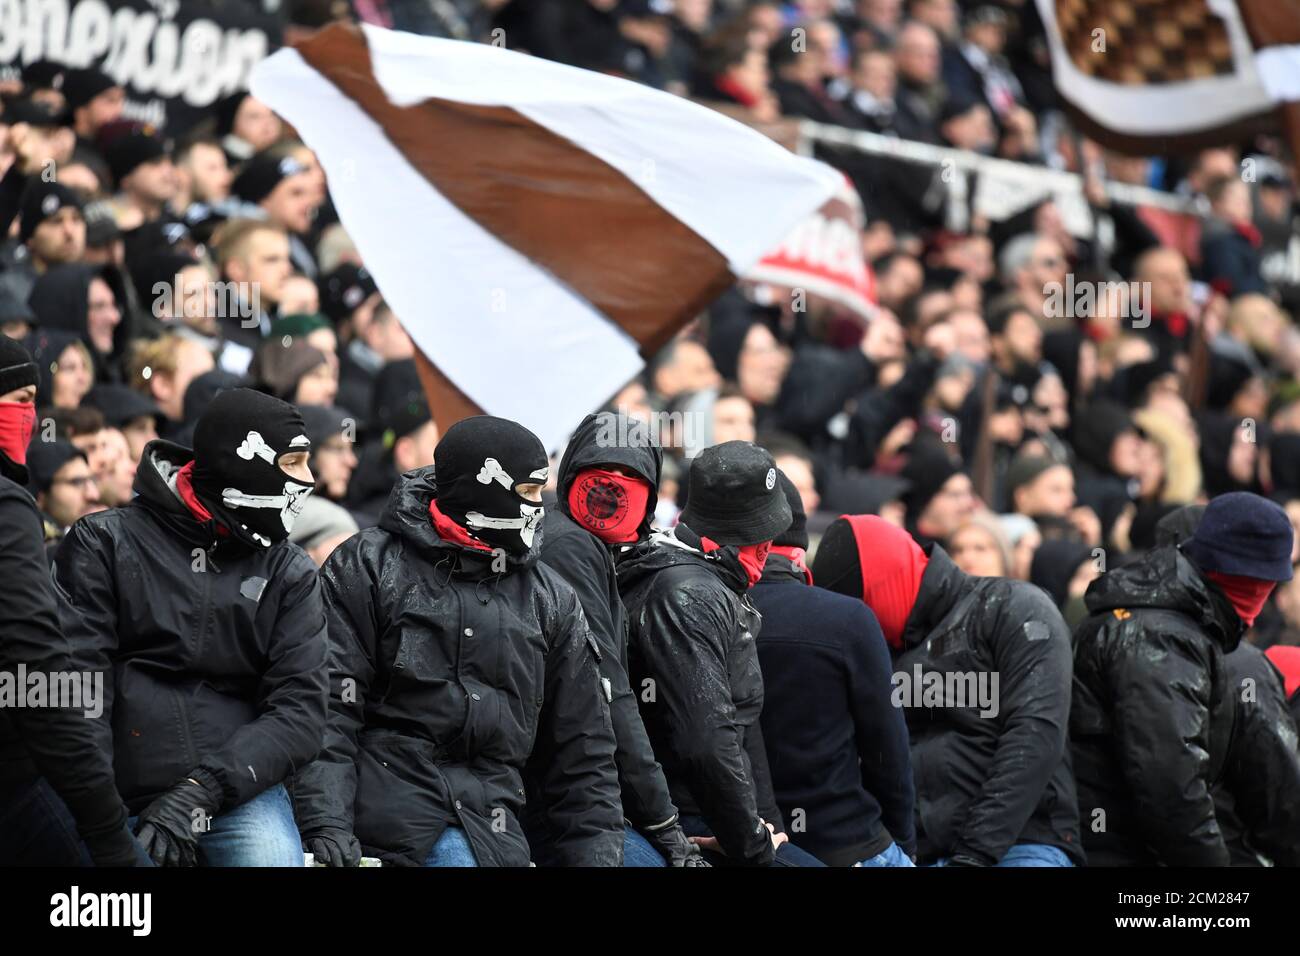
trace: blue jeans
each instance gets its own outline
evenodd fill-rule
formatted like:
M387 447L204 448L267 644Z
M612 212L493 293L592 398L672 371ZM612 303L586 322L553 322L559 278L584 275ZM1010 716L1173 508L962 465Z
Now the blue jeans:
M892 843L886 849L877 855L854 864L857 867L914 867L915 865L905 852L896 843Z
M79 837L75 822L66 806L43 777L21 785L0 797L0 866L44 866L65 867L90 866L94 864Z
M1011 847L1000 861L995 866L1000 867L1073 867L1074 865L1067 855L1057 847L1039 844L1016 844ZM941 858L933 866L946 866L947 858Z
M822 867L826 865L810 854L787 841L777 848L774 860L769 866L780 867ZM679 821L687 836L702 837L713 836L712 832L701 816L682 815ZM707 850L702 850L703 856L714 866L720 867L741 865L722 854Z
M425 867L478 867L477 862L467 838L460 827L448 825L431 850L424 864Z
M283 785L275 785L251 799L212 818L208 831L198 836L197 865L207 867L304 867L304 856L301 841L293 815L289 796ZM129 823L135 829L138 819L133 817Z
M629 826L625 828L623 867L647 868L654 867L667 867L667 861L649 842L646 838Z

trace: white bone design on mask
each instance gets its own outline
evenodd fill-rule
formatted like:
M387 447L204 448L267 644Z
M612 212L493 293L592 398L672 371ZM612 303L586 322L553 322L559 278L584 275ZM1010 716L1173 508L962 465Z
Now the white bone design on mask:
M482 529L497 530L518 529L521 539L526 547L531 547L537 530L541 525L544 515L544 507L520 504L521 517L513 518L490 517L478 512L467 512L466 523L470 529Z
M488 484L494 480L508 490L514 490L514 481L508 473L504 470L496 459L490 457L485 459L484 464L477 476L477 480L483 484Z
M548 479L549 471L549 467L543 467L531 472L530 477L541 483L545 483Z
M300 434L292 439L289 444L291 448L296 448L310 445L310 439L304 434Z
M275 464L277 456L274 450L266 443L258 431L249 431L245 439L238 448L236 452L239 457L247 461L251 461L255 455L271 464Z
M222 491L223 502L227 507L237 508L242 507L280 509L282 522L286 531L291 531L295 520L305 504L306 499L314 489L310 486L289 482L285 482L283 495L250 495L233 488L227 488Z

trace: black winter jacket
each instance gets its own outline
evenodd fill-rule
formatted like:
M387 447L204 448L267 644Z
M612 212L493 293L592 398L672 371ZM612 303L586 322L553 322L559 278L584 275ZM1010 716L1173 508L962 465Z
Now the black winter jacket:
M879 854L895 841L909 854L915 854L914 793L908 734L903 715L891 702L891 664L889 651L873 613L861 600L809 586L787 556L769 555L762 579L748 592L764 619L757 646L765 683L761 720L777 803L790 823L789 840L831 866L847 866Z
M1224 656L1238 646L1242 625L1228 599L1173 545L1150 552L1138 562L1109 572L1091 584L1084 599L1091 615L1076 630L1071 736L1083 833L1090 862L1100 865L1227 865L1230 857L1217 820L1211 790L1225 775L1236 711Z
M1027 583L1003 578L978 578L961 573L940 545L928 546L929 562L895 656L895 702L903 705L911 737L917 806L918 863L933 863L937 858L958 856L992 866L1016 843L1053 845L1081 864L1075 784L1067 748L1071 674L1069 633L1057 608L1043 591ZM943 706L930 706L933 689L941 679L944 686ZM983 678L990 698L981 706L978 681ZM967 706L956 706L962 692Z
M133 813L189 775L222 794L218 811L239 805L288 777L315 757L322 744L326 716L325 621L314 563L298 546L285 542L254 552L233 538L217 539L214 522L196 522L167 480L193 456L188 449L158 439L146 446L135 482L136 498L126 507L90 514L72 525L57 554L53 571L62 627L68 644L105 673L106 721L98 721L102 749L113 755L118 789Z
M671 822L677 815L662 768L655 759L627 673L627 618L618 591L613 557L607 545L569 517L568 495L577 473L587 467L615 464L637 471L654 489L659 473L659 449L654 447L628 447L601 440L600 429L614 419L610 416L588 415L572 437L559 468L556 508L549 508L545 517L541 562L555 570L575 590L593 637L600 648L600 672L609 689L613 727L617 743L616 755L624 816L637 829L657 829ZM642 538L647 536L656 501L653 489L647 503L647 516L640 529Z
M747 579L733 548L724 548L704 556L691 529L679 524L673 533L659 533L619 557L617 574L630 625L629 675L654 752L662 762L673 800L682 813L702 816L730 859L750 865L769 865L774 857L764 820L783 830L772 787L759 721L763 698L763 684L755 640L762 618L746 598Z
M448 823L462 826L480 866L528 866L531 851L519 821L525 802L523 772L530 756L542 781L539 798L563 865L622 865L623 826L608 704L597 673L599 654L573 590L553 570L538 563L539 540L522 560L473 550L440 538L428 510L436 491L433 468L428 466L401 476L377 528L366 529L337 548L320 570L329 628L330 716L323 755L295 778L295 811L304 836L327 826L354 832L365 851L395 865L421 866Z

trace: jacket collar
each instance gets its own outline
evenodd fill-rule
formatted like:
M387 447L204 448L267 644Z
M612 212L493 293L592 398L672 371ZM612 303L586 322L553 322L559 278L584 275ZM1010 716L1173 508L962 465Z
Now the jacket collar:
M955 565L939 544L930 544L925 547L928 560L912 611L908 618L901 641L904 647L911 647L926 639L951 611L971 586L971 579Z
M766 560L760 582L785 583L796 583L802 585L806 585L804 574L796 568L793 562L785 555L770 553Z

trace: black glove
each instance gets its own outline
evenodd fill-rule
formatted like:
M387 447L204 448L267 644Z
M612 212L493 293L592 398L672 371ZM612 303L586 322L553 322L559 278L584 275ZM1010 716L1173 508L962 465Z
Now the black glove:
M359 842L353 834L345 829L333 827L323 827L303 836L304 851L314 853L315 863L333 867L354 867L359 866L362 854Z
M670 823L658 829L643 831L646 838L667 861L670 867L712 867L702 855L698 846L690 842L675 817Z
M987 865L972 857L959 854L949 857L945 865L947 867L984 867Z
M144 850L157 866L196 866L197 838L207 831L220 803L207 787L191 779L186 779L160 796L139 815L136 828L136 836Z

